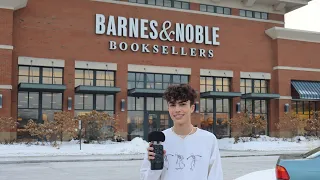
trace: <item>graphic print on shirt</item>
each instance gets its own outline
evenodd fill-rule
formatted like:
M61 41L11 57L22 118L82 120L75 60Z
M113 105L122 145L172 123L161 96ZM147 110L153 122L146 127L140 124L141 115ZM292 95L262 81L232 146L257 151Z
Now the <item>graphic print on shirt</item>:
M168 157L174 157L174 155L177 159L176 160L176 165L175 169L178 170L183 170L186 166L185 162L183 161L185 160L183 155L178 154L172 155L174 154L166 154L164 157L165 163L166 161L165 165L164 165L167 170L169 169L170 161L171 158ZM188 164L190 164L190 170L194 170L196 166L196 162L203 156L199 155L195 155L191 154L186 160L187 160Z
M165 162L164 165L167 170L169 169L169 163L168 156L172 157L175 155L170 154L166 154L164 157Z
M184 169L185 165L183 161L184 159L185 158L181 155L177 154L176 153L177 159L176 163L177 165L176 169L179 170L180 170Z
M195 168L197 159L199 157L203 157L199 155L192 155L188 157L187 160L189 160L189 157L191 159L190 170L194 171L192 170Z

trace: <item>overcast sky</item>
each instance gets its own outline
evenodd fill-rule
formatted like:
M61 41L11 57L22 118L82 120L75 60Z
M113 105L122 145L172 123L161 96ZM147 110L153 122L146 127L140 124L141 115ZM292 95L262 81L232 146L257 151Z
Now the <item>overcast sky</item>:
M288 28L298 29L311 31L315 31L320 32L320 0L312 0L308 5L291 12L286 14L285 17L285 27Z

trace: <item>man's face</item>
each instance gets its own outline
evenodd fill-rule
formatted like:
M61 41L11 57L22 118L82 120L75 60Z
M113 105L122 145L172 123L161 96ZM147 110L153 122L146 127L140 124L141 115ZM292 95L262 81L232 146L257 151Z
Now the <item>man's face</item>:
M168 110L171 117L175 124L183 124L190 123L191 119L191 113L193 113L195 107L192 104L190 107L190 102L189 100L184 102L178 101L174 103L168 103Z

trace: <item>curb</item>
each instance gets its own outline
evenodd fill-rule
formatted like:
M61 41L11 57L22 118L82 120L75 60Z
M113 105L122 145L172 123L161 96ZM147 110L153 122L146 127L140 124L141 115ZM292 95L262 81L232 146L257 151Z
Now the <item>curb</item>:
M132 161L143 160L143 158L138 157L136 158L101 158L75 159L52 159L34 160L9 160L7 161L5 160L1 161L0 159L0 164L16 164L35 163L46 163L65 162L89 162L108 161ZM286 155L284 154L262 154L258 155L229 155L221 156L221 158L229 158L244 157L248 157L275 156ZM297 153L291 153L294 154L299 154ZM58 156L61 157L63 156Z

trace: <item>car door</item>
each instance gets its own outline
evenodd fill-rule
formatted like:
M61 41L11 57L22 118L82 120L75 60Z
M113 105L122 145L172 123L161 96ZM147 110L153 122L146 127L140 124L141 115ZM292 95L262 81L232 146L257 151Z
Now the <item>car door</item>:
M317 153L312 155L306 158L302 159L294 160L286 163L285 167L286 167L290 177L290 180L299 180L303 179L308 180L319 180L320 174L320 152Z

